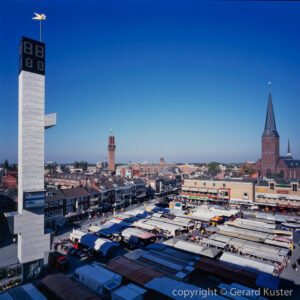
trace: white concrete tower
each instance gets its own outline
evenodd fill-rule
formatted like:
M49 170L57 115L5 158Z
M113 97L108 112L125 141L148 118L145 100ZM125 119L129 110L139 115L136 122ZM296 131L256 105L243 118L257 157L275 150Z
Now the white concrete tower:
M13 222L8 222L12 225L14 234L18 234L18 259L22 264L35 262L33 263L37 264L44 258L46 253L50 251L50 234L45 234L44 229L44 205L45 201L44 178L44 129L56 125L56 114L45 115L45 44L28 38L22 37L19 48L19 113L18 136L18 214L14 214L13 218Z

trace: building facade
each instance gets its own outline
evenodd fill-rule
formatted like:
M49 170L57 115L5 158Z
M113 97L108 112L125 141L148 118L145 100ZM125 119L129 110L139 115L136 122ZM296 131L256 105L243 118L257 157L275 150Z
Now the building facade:
M250 180L238 180L228 179L221 180L213 179L215 180L196 178L194 179L185 179L183 183L181 195L183 198L199 204L204 203L218 203L222 204L237 203L251 204L254 200L255 196L255 182Z
M277 180L260 181L255 187L255 202L258 206L269 209L284 210L291 210L295 211L300 209L300 181L296 180L289 180L275 179Z

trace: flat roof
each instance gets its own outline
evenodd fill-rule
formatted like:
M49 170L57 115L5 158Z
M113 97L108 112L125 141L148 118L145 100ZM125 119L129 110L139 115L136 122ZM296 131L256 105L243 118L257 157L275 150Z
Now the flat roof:
M113 259L106 265L108 269L119 274L132 281L138 284L143 286L154 278L163 276L163 273L157 271L150 267L144 266L134 261L130 260L125 257L117 257Z
M94 263L90 265L85 265L76 269L75 273L79 274L83 274L84 276L88 278L92 278L96 281L101 284L104 284L110 281L115 280L121 280L122 277L120 275L113 272L97 264Z
M43 286L60 299L65 300L83 300L81 299L90 300L101 300L101 298L87 288L80 284L72 280L64 274L60 273L48 275L40 280Z

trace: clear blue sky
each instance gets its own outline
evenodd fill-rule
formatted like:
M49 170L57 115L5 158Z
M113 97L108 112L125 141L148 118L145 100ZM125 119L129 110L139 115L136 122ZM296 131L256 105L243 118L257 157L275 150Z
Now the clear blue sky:
M286 153L288 135L290 135L293 156L300 158L300 124L299 120L300 96L300 2L244 2L171 0L69 1L6 1L0 3L0 160L17 161L17 132L18 44L22 35L35 39L39 39L39 22L31 20L34 12L46 13L47 19L43 25L43 40L46 44L46 113L58 112L58 125L46 132L46 161L71 162L75 160L100 161L106 156L109 129L113 128L117 144L116 157L118 162L137 161L157 161L164 156L167 162L210 161L214 160L228 162L256 160L260 155L260 138L264 128L268 91L267 82L272 80L272 92L278 132L281 138L281 155Z

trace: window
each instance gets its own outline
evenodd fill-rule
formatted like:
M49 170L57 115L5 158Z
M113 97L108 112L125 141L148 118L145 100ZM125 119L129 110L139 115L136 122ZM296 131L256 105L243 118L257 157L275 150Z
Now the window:
M63 205L63 200L60 200L59 203L59 205Z
M58 201L55 201L55 204L53 205L58 206Z
M204 181L203 185L206 186L206 183Z
M270 189L273 190L274 190L274 183L270 183Z
M215 187L215 183L213 183L214 188Z
M46 201L45 206L45 208L48 208L48 203Z
M297 187L298 189L297 184L292 184L292 190L293 192L297 192Z
M245 192L244 191L243 196L248 198L248 194L249 193Z
M53 207L53 202L51 202L49 203L50 207Z
M223 184L223 187L226 187L226 184Z
M45 216L47 219L48 215L48 212L45 212Z

